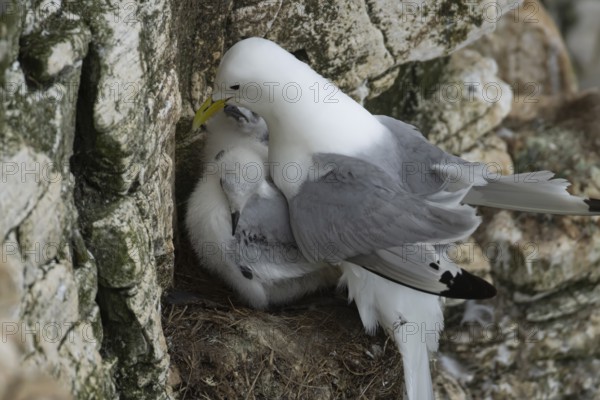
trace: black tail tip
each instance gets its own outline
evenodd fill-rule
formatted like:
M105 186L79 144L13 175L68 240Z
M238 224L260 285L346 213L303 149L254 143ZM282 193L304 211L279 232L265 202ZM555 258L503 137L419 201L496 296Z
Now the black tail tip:
M460 274L454 276L447 270L439 281L448 285L448 290L440 293L441 296L451 298L464 299L479 300L492 298L496 296L497 292L496 288L491 284L483 279L462 269Z
M588 205L590 213L591 212L600 212L600 199L596 199L590 198L583 201Z

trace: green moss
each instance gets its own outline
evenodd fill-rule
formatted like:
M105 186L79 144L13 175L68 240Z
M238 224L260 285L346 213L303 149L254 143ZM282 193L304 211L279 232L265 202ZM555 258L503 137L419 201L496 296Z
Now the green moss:
M90 33L86 27L78 20L61 17L56 15L49 18L44 25L44 29L32 33L21 38L20 43L19 61L26 74L29 81L36 86L45 85L56 79L55 71L49 71L48 64L55 47L61 44L69 44L73 52L73 62L83 58L87 52L88 44L90 40Z
M143 257L140 253L146 250L135 231L128 231L114 227L105 226L97 229L93 228L88 244L98 259L98 273L100 281L106 285L112 287L122 288L131 287L137 284L141 281L142 267L143 260L136 260Z
M38 31L21 38L20 45L19 60L27 81L13 81L5 94L5 108L12 111L11 118L3 122L12 127L13 132L18 132L21 139L38 152L46 154L57 165L53 172L61 171L71 154L75 127L76 102L80 81L80 69L72 65L57 76L49 76L47 65L53 46L62 42L69 42L75 53L75 60L87 50L87 44L90 40L88 31L76 21L62 20L57 18L47 23L49 31Z
M19 33L21 29L21 18L20 11L23 9L18 0L6 0L1 3L0 30L0 44L6 47L4 51L0 53L0 86L4 87L6 83L4 71L17 59L18 51L18 43ZM2 125L2 120L0 120L0 128Z
M423 132L427 132L428 128L428 118L419 113L419 105L432 94L438 84L444 75L444 69L448 62L448 58L440 58L425 62L413 62L404 64L399 67L399 74L393 86L381 95L376 98L369 100L365 103L365 107L373 114L378 114L389 115L407 122L415 124L421 128Z
M483 23L484 18L482 14L477 12L477 9L470 9L473 7L463 0L443 0L437 7L436 14L439 19L438 23L443 27L440 34L437 38L440 44L448 48L454 48L467 39L470 28L470 24L480 27Z
M10 126L10 119L6 116L4 107L0 107L0 157L2 158L9 157L22 147L22 140L19 136L17 131L16 133Z
M134 298L144 298L144 304L138 305L143 309L155 308L157 299L146 293L138 293L136 289L116 289L100 286L98 301L101 307L104 326L106 333L103 343L105 356L117 358L117 362L114 375L119 389L120 397L124 399L169 399L167 389L164 385L163 368L167 360L157 360L156 355L157 349L153 348L156 344L151 337L147 337L152 330L150 326L142 326L140 317L133 312L131 303L135 302Z

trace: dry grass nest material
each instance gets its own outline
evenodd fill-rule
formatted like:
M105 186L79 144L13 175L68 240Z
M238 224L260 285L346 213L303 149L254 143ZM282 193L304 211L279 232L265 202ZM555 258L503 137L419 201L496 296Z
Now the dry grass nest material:
M372 337L365 333L354 305L347 305L343 294L326 293L314 296L287 308L266 312L253 310L238 302L231 292L197 269L180 268L176 275L176 291L166 297L163 308L163 324L171 357L172 367L170 379L181 399L381 399L402 398L404 389L401 358L394 344L382 331Z

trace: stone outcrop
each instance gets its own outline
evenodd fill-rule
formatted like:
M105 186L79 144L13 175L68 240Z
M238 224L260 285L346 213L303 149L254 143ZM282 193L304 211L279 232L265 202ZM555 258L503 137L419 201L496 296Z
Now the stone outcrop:
M441 348L442 359L452 361L453 376L463 379L473 398L595 398L598 382L598 328L597 305L600 298L598 267L600 263L598 250L600 243L599 218L549 216L484 210L484 223L476 236L486 255L485 260L490 266L495 283L500 288L498 298L488 303L486 319L466 318L472 305L456 305L447 311L447 328ZM505 143L505 154L509 153L513 162L505 165L508 173L550 170L573 183L569 190L574 194L595 197L599 195L597 115L600 105L600 97L596 91L577 93L569 57L555 26L538 2L526 1L522 8L508 15L495 32L471 46L498 61L500 75L513 89L530 82L538 91L528 100L517 92L509 118L496 133ZM485 160L502 155L485 147ZM536 24L523 18L524 14L536 19ZM544 44L536 47L532 43Z
M568 398L594 398L598 384L598 335L600 328L597 310L600 299L600 252L600 218L550 216L486 211L484 224L477 234L480 244L486 251L486 260L490 265L495 282L499 289L499 297L489 304L490 308L486 320L463 322L464 316L469 313L466 306L450 307L441 352L461 367L452 368L456 375L468 378L468 386L473 398ZM596 130L600 97L596 91L581 94L539 116L536 121L515 127L509 141L509 147L515 162L514 169L518 171L552 170L574 183L571 190L576 194L598 196L598 141Z
M547 106L552 106L560 97L574 94L577 90L577 79L566 46L555 23L538 0L526 0L521 6L511 11L499 21L496 30L470 46L484 55L495 59L499 66L499 77L509 83L514 95L514 103L510 115L511 119L530 120L536 117L540 109Z
M498 1L480 0L468 2L450 0L436 1L355 0L349 2L337 0L326 4L315 0L306 0L290 3L279 0L275 1L248 1L236 2L231 14L228 29L227 44L248 36L264 36L279 43L289 50L306 59L323 75L335 81L342 89L352 93L359 99L372 98L390 88L397 74L396 67L407 62L426 61L447 55L479 38L484 34L493 31L501 15L516 5L518 1Z
M513 99L511 88L497 76L498 69L495 59L483 57L476 51L464 48L448 57L427 62L408 63L400 68L400 72L392 88L377 98L366 102L365 106L373 112L388 115L393 115L418 127L428 138L450 153L459 154L470 149L489 131L500 124L510 111Z
M597 87L600 83L600 78L598 72L598 67L600 59L600 48L599 44L600 28L597 23L600 12L600 4L593 0L581 0L577 1L561 0L543 0L543 4L547 7L553 18L557 23L564 38L577 74L578 81L582 89Z

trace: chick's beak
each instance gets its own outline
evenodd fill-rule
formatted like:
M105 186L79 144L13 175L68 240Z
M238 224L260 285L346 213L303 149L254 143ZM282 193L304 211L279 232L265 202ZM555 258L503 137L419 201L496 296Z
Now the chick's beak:
M234 236L236 231L237 226L239 221L240 216L240 212L238 211L236 211L231 214L232 230L232 236Z
M198 128L209 120L212 116L225 107L226 103L230 98L222 99L214 101L209 97L201 106L197 111L194 118L192 127L194 130Z

